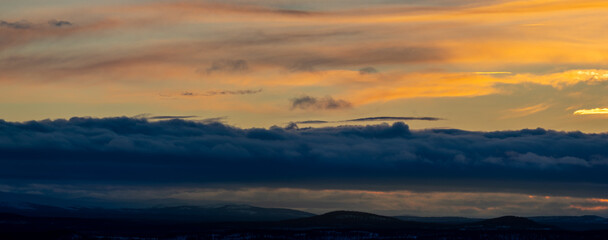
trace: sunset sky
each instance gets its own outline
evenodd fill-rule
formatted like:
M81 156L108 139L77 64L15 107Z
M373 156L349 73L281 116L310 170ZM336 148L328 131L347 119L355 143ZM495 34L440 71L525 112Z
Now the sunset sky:
M91 203L133 204L145 201L196 204L235 202L267 207L286 207L318 212L344 208L385 214L485 216L516 215L608 215L608 93L608 3L604 0L438 0L374 1L352 0L261 0L190 1L130 0L82 1L70 0L7 0L0 2L0 120L0 167L0 193L66 199L89 199Z

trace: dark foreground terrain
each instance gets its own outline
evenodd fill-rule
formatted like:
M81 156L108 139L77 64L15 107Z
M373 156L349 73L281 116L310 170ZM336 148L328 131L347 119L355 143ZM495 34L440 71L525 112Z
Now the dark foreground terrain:
M527 218L508 216L491 219L397 217L389 217L360 212L339 211L318 215L286 209L272 209L238 205L232 205L216 207L184 207L137 209L123 209L57 208L40 205L29 205L16 207L0 206L0 239L242 239L460 239L464 240L471 239L608 239L608 219L595 216L569 217L539 217Z

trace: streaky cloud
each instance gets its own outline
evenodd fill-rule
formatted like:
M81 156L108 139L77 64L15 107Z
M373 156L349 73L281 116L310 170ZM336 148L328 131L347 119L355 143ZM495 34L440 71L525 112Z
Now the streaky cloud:
M253 47L263 45L274 44L272 45L289 43L291 44L309 41L317 41L323 39L329 39L337 37L353 37L362 33L359 31L332 30L328 31L327 30L321 31L317 30L305 31L300 30L300 31L277 33L268 33L259 31L240 33L237 37L230 39L225 39L217 44L223 47L240 47L244 46Z
M197 116L192 115L182 116L173 116L166 115L162 116L153 116L146 118L149 119L157 120L166 119L185 119L199 117Z
M266 63L276 65L282 65L291 71L296 72L300 71L305 72L314 72L320 69L334 68L339 67L348 67L356 65L379 64L404 63L417 63L439 61L444 60L448 58L448 53L444 50L436 46L401 46L397 47L385 46L384 47L364 48L358 48L354 47L348 48L338 48L331 57L326 54L315 52L307 52L302 55L294 55L297 57L291 57L287 56L276 61ZM369 68L364 68L365 74L369 74L373 73L373 69Z
M415 120L430 121L434 121L443 120L442 118L430 117L404 117L384 116L381 116L377 117L372 117L360 118L344 120L336 121L314 120L297 121L293 123L300 124L318 124L333 123L356 122L382 121L404 121Z
M331 121L317 120L308 120L304 121L300 121L294 122L297 124L318 124L331 123Z
M227 118L228 117L215 117L211 118L207 118L195 121L197 122L205 124L219 123L223 123Z
M138 114L132 117L133 119L152 120L159 120L178 119L184 119L195 118L199 116L189 115L154 115L150 113L141 113L143 114Z
M431 121L435 121L442 120L444 119L433 117L397 117L385 116L381 116L379 117L372 117L360 118L345 120L342 122L356 122L377 121L391 121L410 120L416 120Z
M227 95L241 95L256 94L262 92L263 89L259 88L261 89L254 89L256 90L251 89L241 90L217 90L209 91L201 93L198 93L186 91L181 93L182 96L206 96Z

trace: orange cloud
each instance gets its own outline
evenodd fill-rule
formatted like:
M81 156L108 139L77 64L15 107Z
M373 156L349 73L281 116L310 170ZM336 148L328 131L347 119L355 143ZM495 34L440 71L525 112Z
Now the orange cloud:
M605 70L571 70L569 71L542 75L528 74L516 74L506 75L458 73L409 73L384 76L391 81L378 80L368 85L365 89L359 90L354 90L353 94L358 103L368 103L378 101L386 101L403 98L434 97L444 97L477 96L498 93L495 85L500 83L507 84L533 83L538 84L549 85L558 88L575 84L581 82L596 82L608 80L602 76ZM518 116L525 116L545 110L549 107L546 103L533 106L509 110L514 114ZM602 73L602 75L588 75L591 73Z
M584 211L601 211L608 210L608 206L586 206L570 205L570 208L572 208Z
M549 105L543 103L535 105L519 108L512 109L508 109L506 112L508 113L503 116L503 118L515 118L522 117L537 113L545 110L549 108Z

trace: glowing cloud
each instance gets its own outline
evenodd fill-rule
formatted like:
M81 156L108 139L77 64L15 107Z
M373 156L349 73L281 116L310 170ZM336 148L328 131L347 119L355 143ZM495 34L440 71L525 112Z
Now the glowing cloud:
M578 110L574 112L574 115L587 115L604 114L608 114L608 108L595 108L593 109L584 109Z

